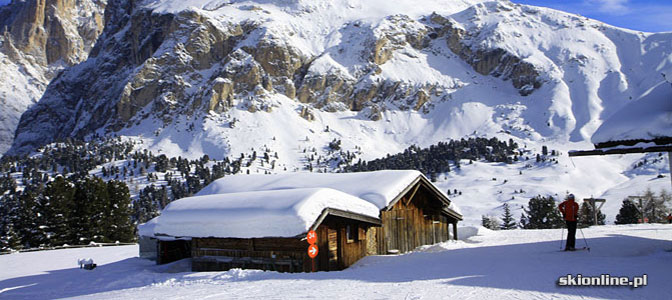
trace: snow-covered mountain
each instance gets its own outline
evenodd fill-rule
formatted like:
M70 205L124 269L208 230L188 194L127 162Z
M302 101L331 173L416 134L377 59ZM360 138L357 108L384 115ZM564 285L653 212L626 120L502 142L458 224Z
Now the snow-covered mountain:
M660 73L670 69L671 33L638 33L562 12L499 1L428 1L420 6L411 1L391 5L368 1L125 1L111 1L107 9L105 30L86 62L68 69L51 83L40 103L23 115L12 151L21 152L66 136L84 137L95 132L147 137L150 147L178 146L174 149L183 154L224 156L241 152L237 147L275 143L286 149L296 148L304 136L317 144L338 136L347 144L360 146L371 156L394 152L412 143L429 144L447 137L459 137L473 133L494 135L503 131L523 140L587 141L604 119L663 80ZM322 133L327 126L333 130L325 140Z
M106 4L106 0L81 0L75 1L53 0L34 0L30 1L14 1L7 6L0 7L0 79L0 141L0 153L4 153L11 145L21 114L40 99L49 82L63 69L76 64L86 59L90 50L102 31L104 23L103 14Z
M357 153L364 160L399 152L413 144L428 146L444 139L471 136L510 138L536 152L545 144L560 151L591 147L590 137L607 118L654 87L667 84L663 75L672 71L672 33L644 33L619 28L569 13L500 1L452 0L407 1L317 0L193 0L109 0L106 6L104 30L84 62L66 69L50 83L40 101L22 115L10 153L23 153L65 137L84 138L93 134L118 135L141 141L144 148L170 156L197 157L206 154L216 159L265 148L278 152L280 162L292 171L305 166L305 149L318 148L317 152L328 152L328 142L341 140L343 149ZM657 175L666 165L662 162L648 170L631 170L641 157L576 159L576 164L563 154L558 164L528 171L524 165L502 168L477 164L445 179L444 187L473 189L470 199L495 198L500 202L511 199L514 185L532 194L571 189L598 196L610 190L637 186L645 180L636 175ZM493 174L512 176L523 173L527 176L509 182L508 190L494 185ZM661 93L672 96L672 88Z

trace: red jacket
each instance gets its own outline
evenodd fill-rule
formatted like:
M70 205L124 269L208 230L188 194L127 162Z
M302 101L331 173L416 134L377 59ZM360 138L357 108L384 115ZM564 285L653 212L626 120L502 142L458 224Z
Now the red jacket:
M579 205L574 201L566 200L559 205L559 209L563 216L566 221L576 221L579 210Z

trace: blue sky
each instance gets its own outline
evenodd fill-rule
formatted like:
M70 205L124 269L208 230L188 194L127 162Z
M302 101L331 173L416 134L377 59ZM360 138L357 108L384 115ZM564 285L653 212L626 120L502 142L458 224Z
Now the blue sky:
M651 32L672 31L672 0L511 0L514 2L539 6L543 6L578 14L620 27ZM0 0L0 5L4 5L10 2L10 0Z
M578 14L616 26L631 29L651 32L672 31L672 0L512 0L513 2L538 6L543 6Z

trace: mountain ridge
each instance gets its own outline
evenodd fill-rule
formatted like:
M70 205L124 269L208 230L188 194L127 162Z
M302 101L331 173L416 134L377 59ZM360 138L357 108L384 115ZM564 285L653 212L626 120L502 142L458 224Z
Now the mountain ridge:
M197 1L187 4L170 1L134 2L124 10L124 1L115 1L106 15L116 26L109 28L89 61L68 71L53 83L43 102L27 113L17 131L16 152L24 146L70 136L83 137L94 132L120 132L131 123L140 123L150 115L165 127L175 127L174 114L208 116L208 110L223 115L236 110L271 111L287 99L293 99L301 117L312 121L317 111L342 112L353 111L364 120L381 120L383 112L390 110L404 111L411 108L426 113L445 102L463 102L484 96L467 90L476 83L496 77L511 82L521 95L545 94L531 98L551 98L551 104L525 107L544 118L523 117L534 124L530 135L577 142L586 141L602 120L633 98L657 82L637 73L646 68L641 61L646 54L654 52L651 56L669 54L671 47L657 44L668 35L639 33L615 28L589 19L548 9L514 4L507 1L478 2L448 16L428 12L416 20L404 15L385 16L368 23L354 17L340 28L317 37L306 37L302 32L284 31L282 25L297 30L293 17L307 15L334 7L321 2L283 1L277 3L260 1ZM71 80L85 73L116 82L81 92L86 80ZM60 101L49 104L51 93L65 99L68 110L56 109L45 112L44 106L64 104ZM511 105L530 98L514 97L508 91L497 96L516 99L501 105ZM637 43L652 50L640 51L639 58L631 56ZM338 17L325 18L332 27L342 21ZM325 40L325 45L307 45L305 41ZM153 26L146 37L140 29L144 26ZM93 120L89 115L108 116L106 120ZM321 26L305 29L306 34L319 31ZM524 34L525 27L537 30L537 34ZM487 99L476 99L474 103L493 104ZM626 46L615 47L614 39L620 39ZM605 76L587 76L587 72L609 74ZM356 6L357 1L343 1L346 6ZM231 17L230 10L241 12L241 16ZM588 84L575 86L570 84L581 80ZM570 51L578 44L583 52ZM655 62L669 69L669 62ZM108 89L114 92L102 94L98 91ZM475 79L473 71L485 77ZM600 43L589 41L587 37L596 38ZM120 65L126 74L119 75ZM104 70L111 63L115 68ZM80 120L69 121L72 115ZM638 69L629 72L623 68Z

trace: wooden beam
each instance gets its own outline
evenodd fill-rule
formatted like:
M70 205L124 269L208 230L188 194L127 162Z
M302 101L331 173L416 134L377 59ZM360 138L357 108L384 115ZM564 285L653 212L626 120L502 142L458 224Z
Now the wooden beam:
M446 206L441 210L446 212L449 217L455 218L459 221L463 220L463 216L460 214L448 208L451 202L448 198L433 185L424 175L420 175L390 202L387 207L384 208L380 211L390 211L399 200L410 191L413 187L414 189L416 184L424 183L427 188Z
M669 151L668 154L669 168L671 181L672 179L672 151Z
M381 226L382 224L381 219L377 218L346 211L332 208L325 208L322 212L318 218L310 228L310 230L316 230L328 215L331 215L359 221L370 224L374 226ZM298 236L300 237L304 235L303 234Z
M587 150L583 150L569 151L569 157L587 156L604 155L625 154L638 153L661 152L672 152L672 145L666 145L662 146L640 147L623 148L605 149Z
M421 184L419 183L415 185L415 187L410 195L407 200L406 203L403 204L408 205L418 190Z
M445 214L456 220L461 221L462 219L462 215L459 214L452 210L447 207L443 207L441 211Z
M623 140L609 141L595 144L595 148L610 148L620 146L634 146L640 143L653 143L656 145L672 145L672 136L665 137L661 137L644 139L635 139Z
M328 214L345 218L350 219L356 220L378 226L382 225L382 223L380 219L364 215L346 211L332 208L326 208L327 211L328 209Z
M386 211L390 211L399 200L405 195L420 181L423 176L424 175L420 175L403 190L384 208L381 210Z

